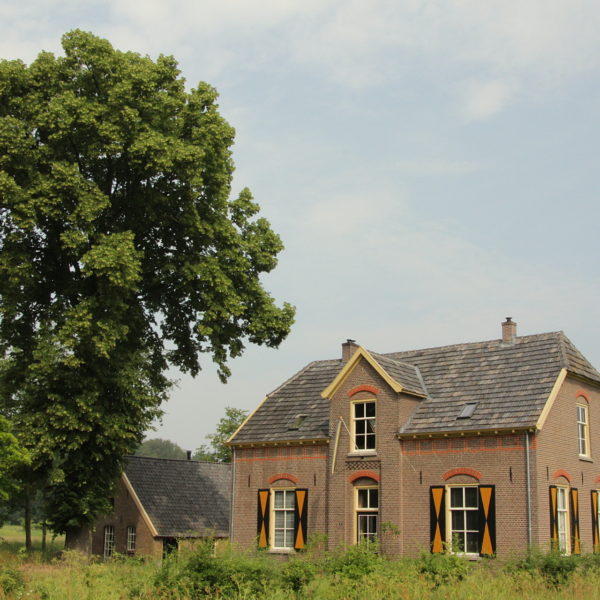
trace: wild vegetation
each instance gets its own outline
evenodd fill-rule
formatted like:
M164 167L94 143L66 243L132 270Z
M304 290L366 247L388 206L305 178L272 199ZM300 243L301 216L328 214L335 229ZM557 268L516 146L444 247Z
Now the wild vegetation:
M196 548L173 555L162 563L118 556L106 562L92 560L71 551L62 554L34 552L31 556L17 550L14 543L2 542L0 546L0 600L32 599L37 600L91 599L96 600L130 599L145 600L214 600L221 599L244 600L281 600L292 598L323 600L378 600L514 598L535 599L600 598L600 556L563 557L555 554L532 553L526 557L505 561L494 559L471 562L457 556L423 554L417 558L389 560L378 554L372 546L364 545L334 552L324 552L320 543L313 543L306 552L292 555L288 560L279 560L263 552L242 553L229 547L214 550L210 544L199 544Z

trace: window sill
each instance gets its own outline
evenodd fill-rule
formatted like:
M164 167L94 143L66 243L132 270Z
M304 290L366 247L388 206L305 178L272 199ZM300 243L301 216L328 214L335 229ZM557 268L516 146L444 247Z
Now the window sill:
M268 551L271 554L289 554L295 552L294 548L269 548Z
M356 451L348 453L347 456L349 458L372 457L378 456L377 455L377 451L375 450L366 450L362 451Z
M579 460L586 462L593 463L594 463L594 461L591 457L583 455L579 455Z

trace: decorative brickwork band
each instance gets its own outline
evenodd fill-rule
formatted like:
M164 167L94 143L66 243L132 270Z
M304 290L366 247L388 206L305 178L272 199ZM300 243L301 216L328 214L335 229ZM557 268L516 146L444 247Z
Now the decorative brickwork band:
M432 553L440 553L444 552L444 541L446 525L445 524L446 519L445 498L445 486L430 486L430 540Z
M296 489L295 492L294 528L294 547L297 551L305 548L307 536L307 519L308 489Z
M581 389L580 389L576 391L575 396L576 398L581 397L583 397L589 404L590 400L587 392Z
M598 512L599 506L598 504L599 500L599 494L598 490L591 490L591 497L592 519L592 532L593 548L593 552L597 554L600 553L600 536Z
M550 538L552 551L553 550L557 551L559 547L558 532L558 521L557 498L557 486L551 485L549 488L550 516Z
M482 476L481 473L473 469L458 467L460 468L455 468L446 472L442 476L445 481L452 477L459 475L465 475L470 476L478 480L480 480Z
M365 470L361 470L354 473L348 477L348 482L352 483L358 479L363 478L369 478L375 481L380 482L380 475L372 471Z
M270 490L266 489L258 490L258 511L257 520L258 542L258 548L267 548L269 543L268 536L269 532L270 500Z
M268 480L268 483L271 484L278 480L287 480L295 484L299 483L299 479L293 475L292 475L288 473L282 473L271 476Z
M553 479L557 479L559 477L563 477L568 480L567 481L571 482L572 478L568 472L562 469L558 469L560 470L555 471L552 476Z
M364 470L366 469L375 470L380 468L380 461L352 461L346 463L346 470L350 471L355 470Z
M369 385L360 385L353 388L347 392L347 396L351 397L360 392L368 392L376 396L380 393L379 389L373 386Z
M479 541L480 555L485 556L491 556L495 554L496 544L495 511L495 486L491 485L479 486Z
M581 554L579 518L578 488L570 488L570 516L571 548L571 554Z

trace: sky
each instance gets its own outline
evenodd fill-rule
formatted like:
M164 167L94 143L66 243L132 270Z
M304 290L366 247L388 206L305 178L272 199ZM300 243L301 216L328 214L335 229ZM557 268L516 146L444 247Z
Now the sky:
M229 363L234 375L222 385L208 355L196 380L173 371L178 384L165 408L164 420L147 436L167 438L192 451L207 439L228 406L251 410L272 390L311 360L341 357L341 343L350 337L373 351L386 352L500 338L500 323L509 315L517 322L519 336L562 329L591 362L600 369L600 183L600 3L593 0L239 0L0 0L0 58L30 61L43 49L61 54L60 36L75 27L109 39L114 47L156 57L161 53L174 55L190 88L205 80L219 90L221 114L236 128L234 195L247 186L285 245L277 268L262 280L277 301L294 303L298 314L292 332L277 350L248 345L243 356Z

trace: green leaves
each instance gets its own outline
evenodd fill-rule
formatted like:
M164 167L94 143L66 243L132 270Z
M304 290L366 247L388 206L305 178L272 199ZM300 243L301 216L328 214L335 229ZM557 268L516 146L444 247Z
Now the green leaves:
M46 488L49 510L56 531L93 519L105 502L124 455L134 451L152 420L157 416L170 385L164 374L170 364L196 375L202 354L209 353L224 381L229 374L228 359L240 355L246 342L276 346L289 332L295 312L288 303L279 308L260 282L260 275L273 269L283 245L245 188L236 199L231 199L233 128L219 115L216 90L203 82L187 93L174 58L161 55L157 60L113 49L109 42L77 29L63 36L64 57L42 52L29 67L18 61L0 61L0 348L7 366L0 374L5 412L10 410L18 433L31 451L33 476Z

